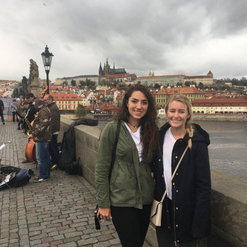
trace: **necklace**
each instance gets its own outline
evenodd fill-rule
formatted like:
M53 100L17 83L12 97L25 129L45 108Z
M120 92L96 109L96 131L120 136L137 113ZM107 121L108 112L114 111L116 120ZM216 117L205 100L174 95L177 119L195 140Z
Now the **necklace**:
M127 123L129 124L135 129L136 129L138 128L139 127L132 124L129 122Z

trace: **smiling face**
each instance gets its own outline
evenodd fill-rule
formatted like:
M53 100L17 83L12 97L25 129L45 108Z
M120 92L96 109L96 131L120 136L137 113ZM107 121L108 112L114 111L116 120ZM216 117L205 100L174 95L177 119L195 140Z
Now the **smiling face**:
M184 129L187 127L185 127L187 119L190 117L187 106L181 102L177 101L174 100L169 103L166 114L167 114L169 124L170 124L172 128L179 129Z
M130 114L129 119L130 122L133 123L139 123L141 118L147 113L148 107L149 105L147 97L140 91L134 91L130 97L127 102L127 107Z

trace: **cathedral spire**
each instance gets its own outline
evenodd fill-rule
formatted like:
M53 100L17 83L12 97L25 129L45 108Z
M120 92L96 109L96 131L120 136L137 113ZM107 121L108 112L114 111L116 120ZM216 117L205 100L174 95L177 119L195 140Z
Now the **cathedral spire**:
M103 71L102 68L101 63L100 61L99 71L99 75L103 75Z

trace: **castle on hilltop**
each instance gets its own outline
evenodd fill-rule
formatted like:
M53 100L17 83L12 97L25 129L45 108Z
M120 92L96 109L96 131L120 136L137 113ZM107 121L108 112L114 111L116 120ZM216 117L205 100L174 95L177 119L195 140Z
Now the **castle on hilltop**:
M105 64L104 65L103 70L100 62L99 71L99 77L110 75L125 74L126 74L126 72L124 68L117 68L116 70L115 65L114 63L112 70L108 62L108 59L107 59Z
M107 59L105 64L104 65L103 69L100 62L99 71L99 76L98 85L104 84L106 82L129 82L133 81L137 78L135 74L130 74L126 72L125 68L115 68L115 64L114 63L113 68L111 68L108 62L108 59Z

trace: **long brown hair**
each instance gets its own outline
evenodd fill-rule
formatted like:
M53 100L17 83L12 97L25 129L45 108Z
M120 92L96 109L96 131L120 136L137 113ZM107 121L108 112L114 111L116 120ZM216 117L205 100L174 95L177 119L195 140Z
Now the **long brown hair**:
M187 107L188 113L191 116L186 120L185 127L185 128L189 135L190 139L188 140L188 144L189 148L192 148L192 142L191 138L193 137L194 130L191 123L192 116L193 112L192 109L192 105L190 101L185 95L181 94L173 94L169 99L165 108L166 113L167 113L169 105L172 101L177 101L182 103Z
M154 99L148 88L143 85L139 84L134 84L136 85L131 86L125 94L123 98L122 105L117 117L118 120L122 120L126 122L128 122L130 114L128 110L127 104L129 99L133 93L133 92L138 91L142 92L146 97L148 101L148 109L146 114L142 117L140 121L141 131L141 138L143 146L143 150L142 157L145 157L149 152L150 151L154 153L158 145L158 127L156 121L157 115L157 111L156 111Z

